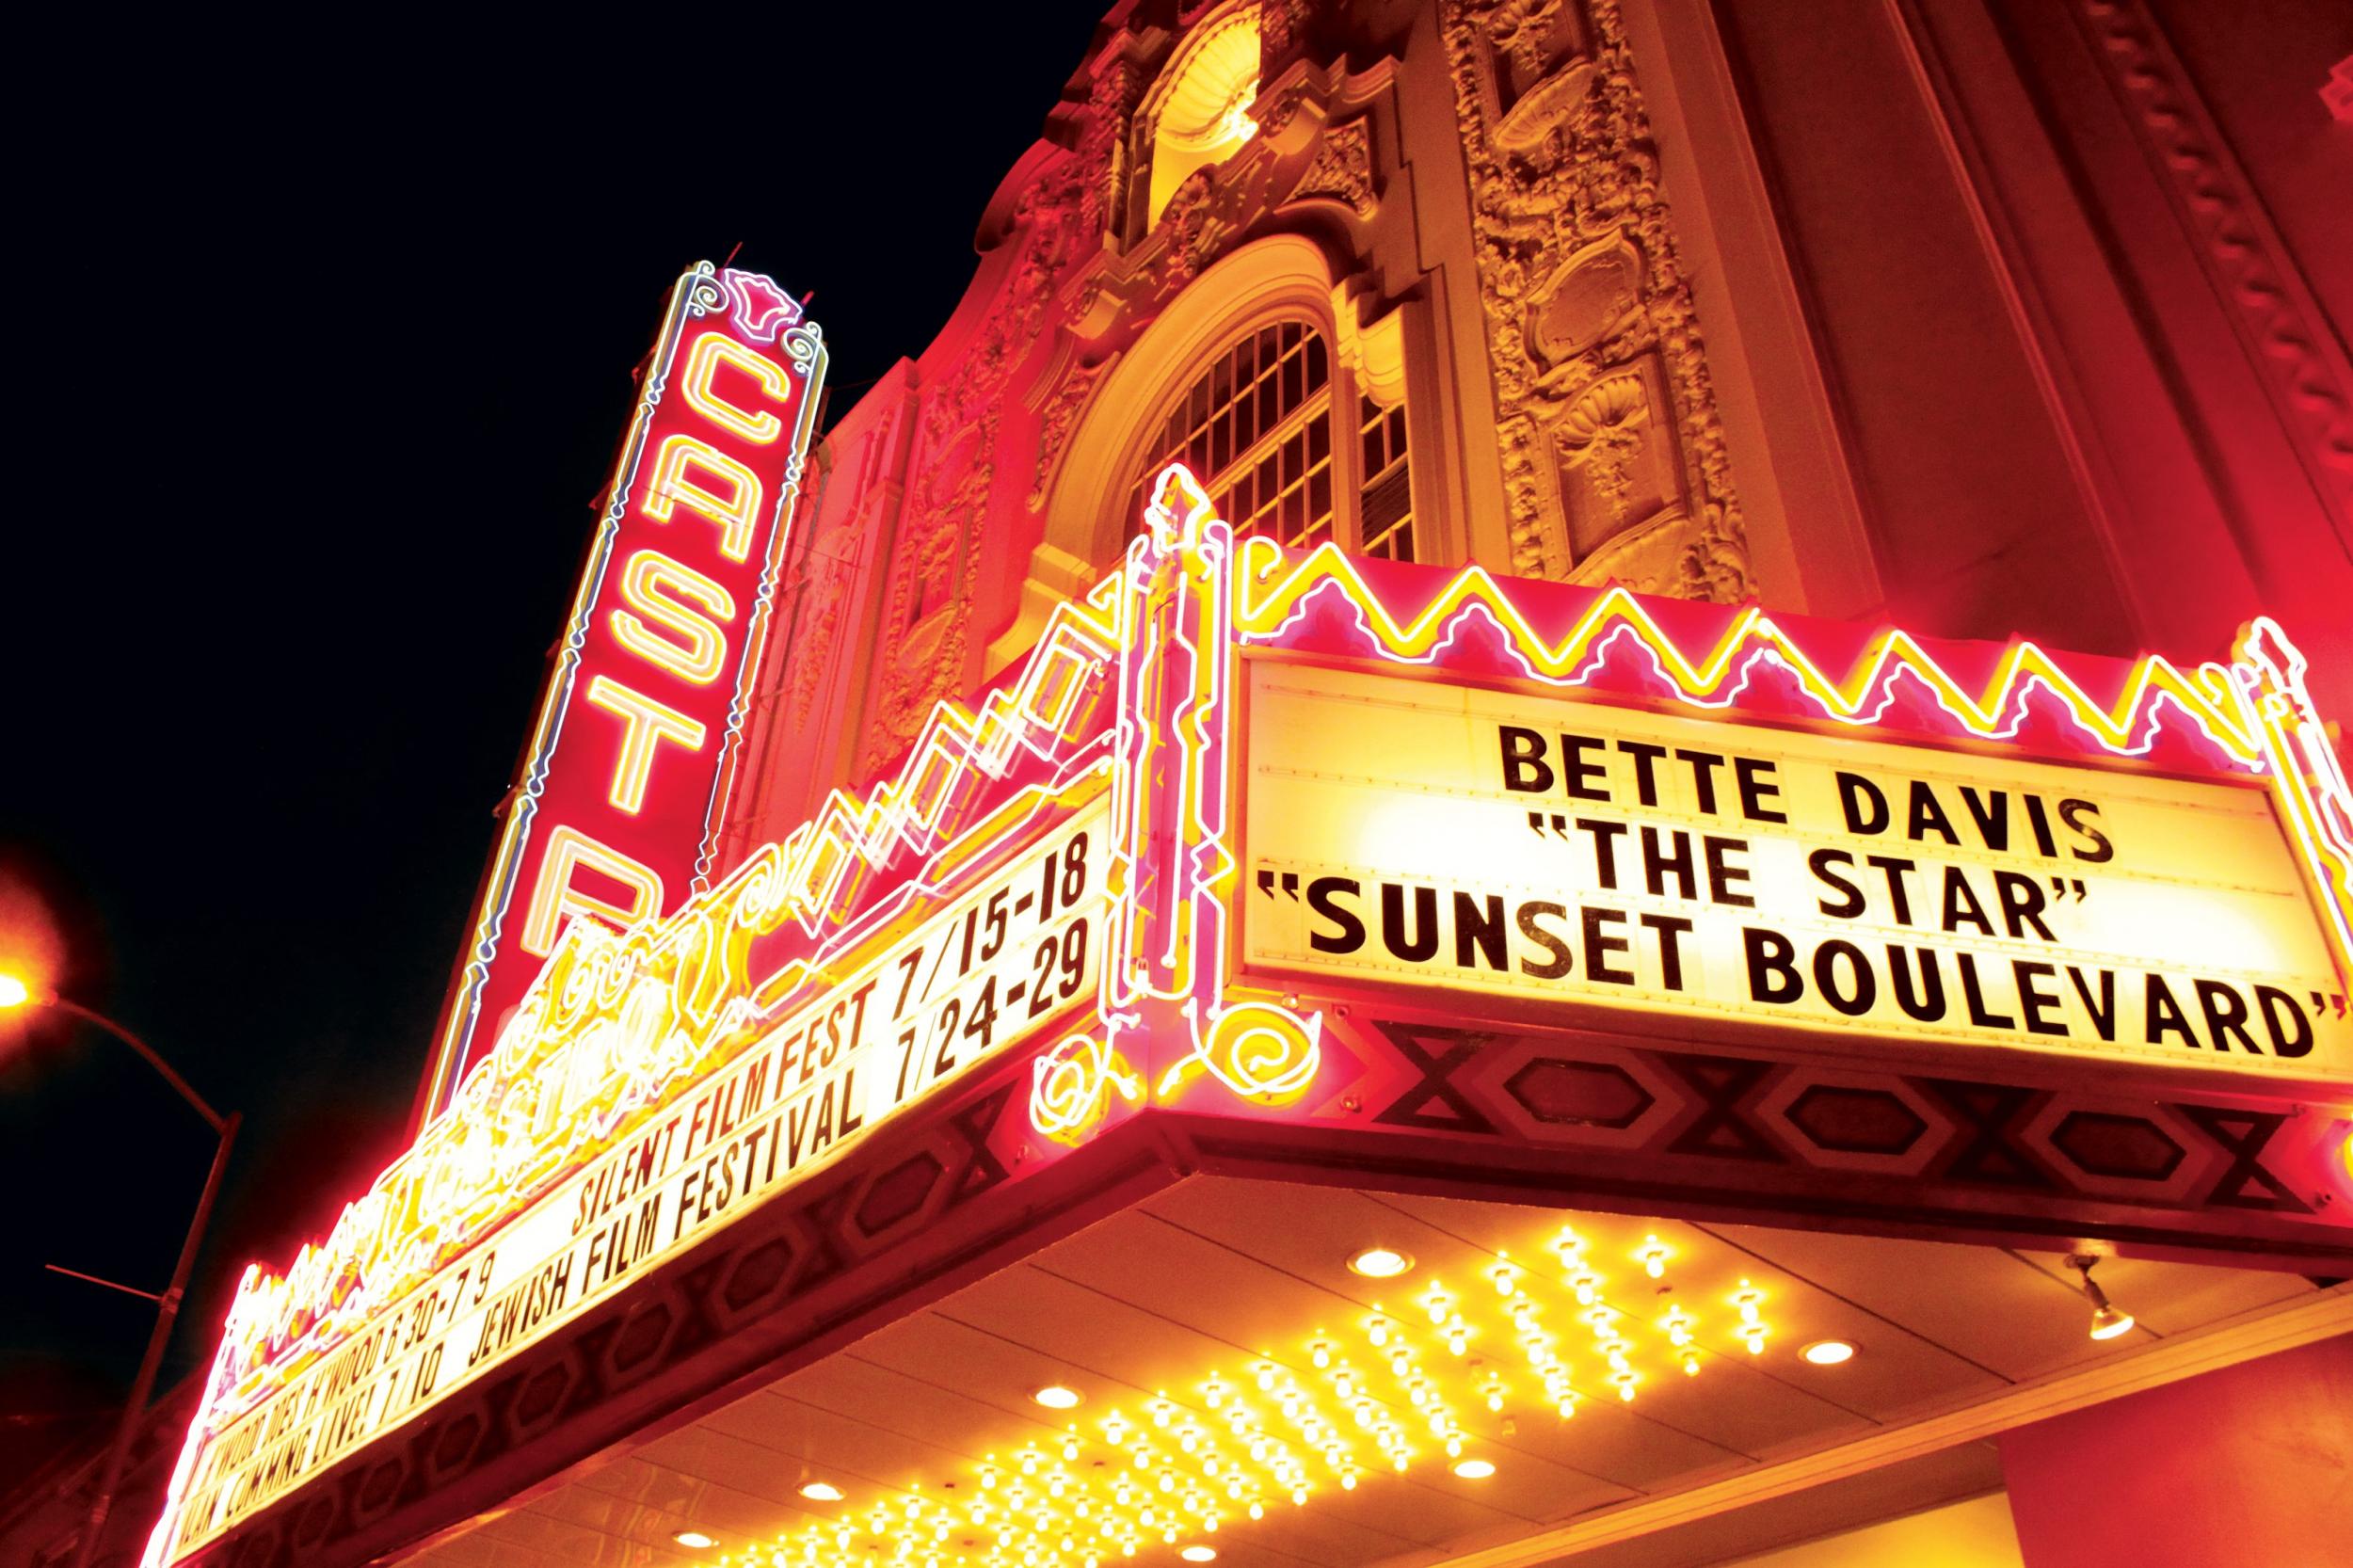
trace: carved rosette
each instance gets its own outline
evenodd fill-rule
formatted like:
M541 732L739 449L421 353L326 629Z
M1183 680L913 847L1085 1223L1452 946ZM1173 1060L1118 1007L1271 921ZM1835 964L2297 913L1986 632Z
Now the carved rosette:
M1321 138L1313 160L1291 191L1290 200L1321 198L1341 201L1362 216L1370 214L1375 202L1370 136L1362 119L1326 128Z
M1614 579L1642 591L1734 602L1752 593L1744 532L1689 287L1680 269L1648 124L1614 0L1442 0L1441 10L1471 187L1473 233L1494 387L1513 572L1588 581Z

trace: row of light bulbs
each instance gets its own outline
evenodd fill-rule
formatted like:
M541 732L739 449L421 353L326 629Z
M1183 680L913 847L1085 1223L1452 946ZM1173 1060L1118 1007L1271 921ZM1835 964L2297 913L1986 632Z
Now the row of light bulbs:
M1197 1403L1157 1393L1135 1417L1115 1407L1094 1422L1092 1434L1072 1421L1058 1437L987 1457L968 1478L932 1492L920 1485L722 1561L756 1568L1097 1568L1160 1544L1200 1563L1217 1555L1202 1539L1330 1487L1351 1492L1378 1468L1404 1474L1426 1450L1443 1452L1455 1475L1476 1480L1495 1474L1494 1462L1465 1452L1472 1437L1457 1407L1476 1402L1513 1430L1509 1410L1541 1389L1543 1406L1565 1420L1582 1401L1562 1340L1578 1324L1595 1379L1630 1403L1644 1380L1629 1328L1648 1332L1687 1376L1699 1373L1701 1320L1678 1302L1646 1325L1607 1301L1609 1283L1587 1240L1566 1226L1547 1243L1555 1269L1538 1272L1501 1256L1484 1272L1494 1298L1485 1307L1433 1279L1408 1314L1376 1306L1355 1321L1353 1342L1320 1329L1306 1344L1304 1368L1262 1355L1235 1376L1213 1370L1193 1386ZM1767 1292L1745 1278L1728 1297L1731 1337L1759 1355L1772 1331L1762 1315ZM1651 1280L1662 1280L1674 1251L1653 1234L1631 1256ZM1076 1392L1057 1387L1035 1396L1052 1409L1077 1404ZM1363 1268L1372 1250L1351 1264L1370 1276L1400 1274L1412 1264ZM838 1490L818 1482L803 1492L823 1501L840 1497Z

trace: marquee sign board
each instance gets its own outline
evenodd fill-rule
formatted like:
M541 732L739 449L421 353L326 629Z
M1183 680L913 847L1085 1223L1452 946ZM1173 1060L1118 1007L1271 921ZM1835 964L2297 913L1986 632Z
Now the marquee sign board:
M701 264L678 280L652 355L505 817L446 1013L423 1110L438 1116L575 918L618 929L671 911L708 882L727 773L744 716L827 360L816 325L803 321L801 306L765 276Z
M2341 1167L2353 1109L2353 795L2303 689L2301 657L2274 625L2256 622L2226 665L2077 659L1691 604L1236 541L1188 472L1171 468L1121 568L1049 617L1036 648L972 706L942 702L900 767L625 933L575 918L417 1142L280 1274L253 1267L242 1281L146 1561L218 1560L309 1481L322 1497L367 1466L356 1457L503 1363L552 1352L566 1325L825 1167L854 1160L872 1129L970 1077L1024 1058L1031 1093L999 1164L1034 1179L1066 1154L1158 1108L1237 1117L1346 1166L1332 1139L1381 1137L1355 1090L1376 1075L1365 1019L1397 998L1442 1014L1470 1057L1507 1034L1476 1020L1708 1043L1752 1063L1838 1052L1846 1074L1892 1042L1985 1072L2064 1061L2147 1105L2149 1083L2190 1084L2184 1123L2217 1129L2179 1181L2212 1179L2222 1224L2297 1258L2353 1256L2353 1192ZM2073 1235L2097 1235L2115 1210L2002 1191L1966 1195L1972 1215L2039 1203ZM2348 1202L2249 1208L2248 1184L2271 1195L2336 1182ZM699 854L708 816L673 821L675 853ZM1475 1158L1549 1160L1554 1146L1524 1141ZM2187 1203L2152 1198L2145 1234ZM2257 1133L2246 1104L2282 1107Z
M874 1128L1093 999L1102 947L1106 813L1099 803L839 980L792 1005L728 1065L520 1212L213 1436L190 1474L167 1556L180 1558L300 1486L343 1457L472 1382L786 1187L850 1155Z
M2353 1022L2328 1000L2339 987L2307 883L2262 787L2008 759L1353 670L1253 659L1248 693L1246 964L1444 992L1458 1009L1473 995L1545 1007L1663 1015L1684 1031L1717 1021L1805 1028L1864 1041L1912 1038L2353 1080Z

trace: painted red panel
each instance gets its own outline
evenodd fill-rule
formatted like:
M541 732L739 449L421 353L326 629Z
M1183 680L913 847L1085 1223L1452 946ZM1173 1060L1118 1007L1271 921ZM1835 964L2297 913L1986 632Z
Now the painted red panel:
M2353 1335L2341 1336L2083 1409L2006 1433L1998 1440L2012 1512L2026 1568L2212 1568L2218 1563L2317 1568L2345 1562L2353 1544Z

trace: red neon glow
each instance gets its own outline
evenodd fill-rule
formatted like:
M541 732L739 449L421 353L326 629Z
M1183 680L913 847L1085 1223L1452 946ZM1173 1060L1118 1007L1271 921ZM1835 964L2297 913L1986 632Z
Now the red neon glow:
M482 892L471 940L446 1011L424 1109L438 1117L555 948L567 921L584 918L618 929L670 913L709 881L712 839L809 436L826 357L816 327L801 322L799 304L763 276L699 265L676 284Z
M1234 540L1189 473L1172 468L1156 487L1149 531L1085 601L1058 606L1035 651L972 707L941 703L902 768L861 798L838 792L816 817L700 890L697 862L758 626L744 607L764 603L779 514L744 506L742 473L758 480L767 378L732 340L703 354L696 392L716 414L655 426L664 380L653 374L535 749L538 832L509 826L483 917L489 942L527 926L537 867L592 920L564 936L554 917L533 932L556 956L546 968L510 938L520 1013L472 1063L453 1105L283 1275L248 1270L148 1559L161 1563L207 1435L284 1392L288 1379L391 1313L434 1272L483 1244L560 1179L727 1063L732 1051L821 981L938 904L962 877L1109 782L1112 912L1096 1017L1036 1053L1030 1112L1039 1135L1075 1144L1127 1108L1221 1091L1273 1108L1303 1101L1321 1074L1321 1016L1232 992L1235 672L1248 646L1508 678L1774 720L1944 738L2022 756L2136 756L2183 774L2265 779L2306 864L2342 969L2353 971L2353 799L2303 690L2303 659L2268 620L2251 627L2230 665L2113 660L1914 638L1897 632L1381 562ZM679 464L665 523L632 507L634 463L683 437L716 456ZM576 1070L571 1052L644 995L658 1002L595 1074ZM798 427L824 360L810 338L811 363L750 344L800 390L772 445ZM777 322L776 299L704 280L709 310ZM656 366L684 365L699 341L675 305ZM473 1032L502 993L479 984Z

